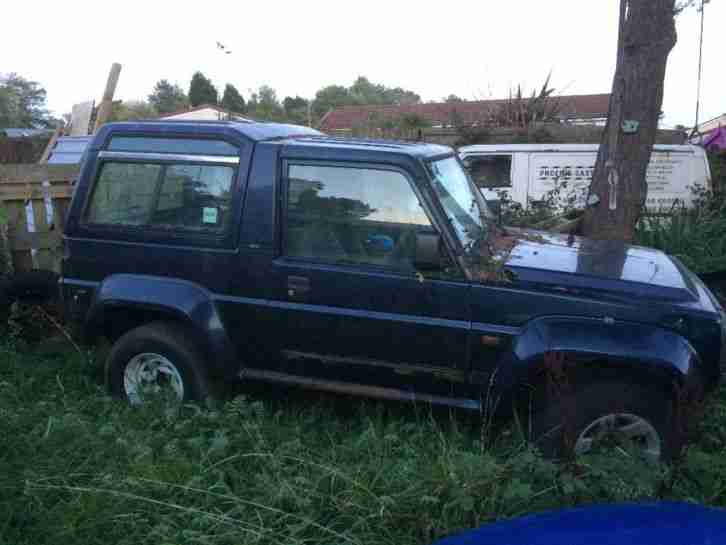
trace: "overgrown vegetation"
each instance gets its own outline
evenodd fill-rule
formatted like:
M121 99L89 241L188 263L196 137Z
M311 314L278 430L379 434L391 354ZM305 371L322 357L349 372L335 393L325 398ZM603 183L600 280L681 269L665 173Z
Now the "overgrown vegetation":
M636 232L636 244L657 248L677 257L690 269L698 273L708 273L726 270L726 194L699 191L693 208L687 209L679 205L670 216L646 216L640 219Z
M712 178L712 191L696 190L694 206L689 209L678 205L671 216L643 217L639 223L636 233L636 243L657 248L679 258L692 270L699 273L708 273L726 270L726 167L726 153L709 153Z
M105 396L94 372L80 356L45 360L3 349L0 356L0 435L5 440L0 455L0 543L31 544L66 542L101 543L300 543L401 544L428 543L437 537L504 517L591 502L668 498L688 499L716 505L726 504L724 447L726 443L726 391L721 391L707 409L701 442L690 447L680 467L649 467L631 458L590 456L575 464L554 465L527 448L517 427L494 436L482 432L478 418L419 406L388 404L265 388L250 389L212 410L184 406L178 414L155 407L134 410Z

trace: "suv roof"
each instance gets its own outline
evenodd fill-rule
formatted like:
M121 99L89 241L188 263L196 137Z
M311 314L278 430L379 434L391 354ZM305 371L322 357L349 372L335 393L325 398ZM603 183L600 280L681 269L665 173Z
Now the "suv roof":
M369 151L410 155L421 157L428 157L446 155L454 153L450 147L422 142L410 142L390 140L382 140L341 137L333 137L325 135L301 136L295 135L284 140L284 144L298 148L324 148L353 149L363 151Z
M278 123L221 121L189 121L157 120L152 121L117 122L104 125L99 131L93 141L91 148L97 150L103 146L110 134L133 134L145 133L149 134L192 133L222 136L226 134L235 133L255 142L275 140L292 147L353 149L365 151L385 152L427 157L452 153L452 149L446 146L423 143L338 137L331 137L309 127Z
M254 141L260 141L285 138L300 135L322 135L322 133L309 127L277 123L249 122L219 121L157 120L153 121L140 121L109 123L103 126L94 139L94 147L105 141L109 133L201 133L210 135L217 134L222 135L226 133L234 132Z

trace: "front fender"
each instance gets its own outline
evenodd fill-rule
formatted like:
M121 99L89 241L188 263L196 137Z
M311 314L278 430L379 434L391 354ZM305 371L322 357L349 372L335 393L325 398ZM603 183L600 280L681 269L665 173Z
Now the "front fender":
M567 317L544 317L529 322L512 344L511 350L498 367L496 383L499 397L509 395L516 386L525 382L532 376L532 372L542 363L546 354L553 352L563 353L574 366L585 366L594 362L606 362L611 369L622 368L625 380L629 371L635 370L641 375L651 375L654 380L684 382L695 376L701 364L699 356L687 339L673 331L651 325L610 320Z
M184 322L200 334L211 358L209 363L214 371L222 371L226 365L236 362L235 352L226 332L210 293L203 287L190 281L155 276L128 274L118 274L107 277L98 287L88 312L85 327L88 337L93 338L101 333L108 313L118 309L145 310L163 314Z

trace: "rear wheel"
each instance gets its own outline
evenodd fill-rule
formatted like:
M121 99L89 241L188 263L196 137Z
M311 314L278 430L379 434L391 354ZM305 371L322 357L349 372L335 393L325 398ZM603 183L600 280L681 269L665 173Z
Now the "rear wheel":
M550 399L543 411L534 418L533 428L535 443L547 457L565 458L606 451L619 455L636 456L653 463L671 460L679 454L683 441L675 413L673 399L665 391L654 386L609 381L589 384L563 395L558 399Z
M140 405L153 402L161 402L167 404L174 404L186 401L202 401L207 398L209 390L206 368L203 357L186 328L170 323L156 322L135 328L118 339L109 352L106 362L106 380L110 393L114 396L126 400L132 405Z

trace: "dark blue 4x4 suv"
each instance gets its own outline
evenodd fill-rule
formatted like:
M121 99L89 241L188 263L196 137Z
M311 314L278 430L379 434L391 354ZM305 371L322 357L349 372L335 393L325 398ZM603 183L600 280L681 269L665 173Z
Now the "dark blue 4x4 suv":
M450 148L436 145L331 138L304 127L260 123L146 122L107 125L97 134L86 155L65 228L62 287L67 313L81 323L87 339L107 338L112 344L105 366L110 392L135 404L161 393L189 401L207 397L209 377L256 379L390 399L418 400L488 412L523 407L542 448L549 454L588 451L602 434L619 433L651 458L668 458L680 447L679 414L685 395L695 398L718 382L724 318L718 302L694 275L673 258L646 248L543 234L519 233L503 255L505 275L493 275L481 249L495 247L489 209Z

